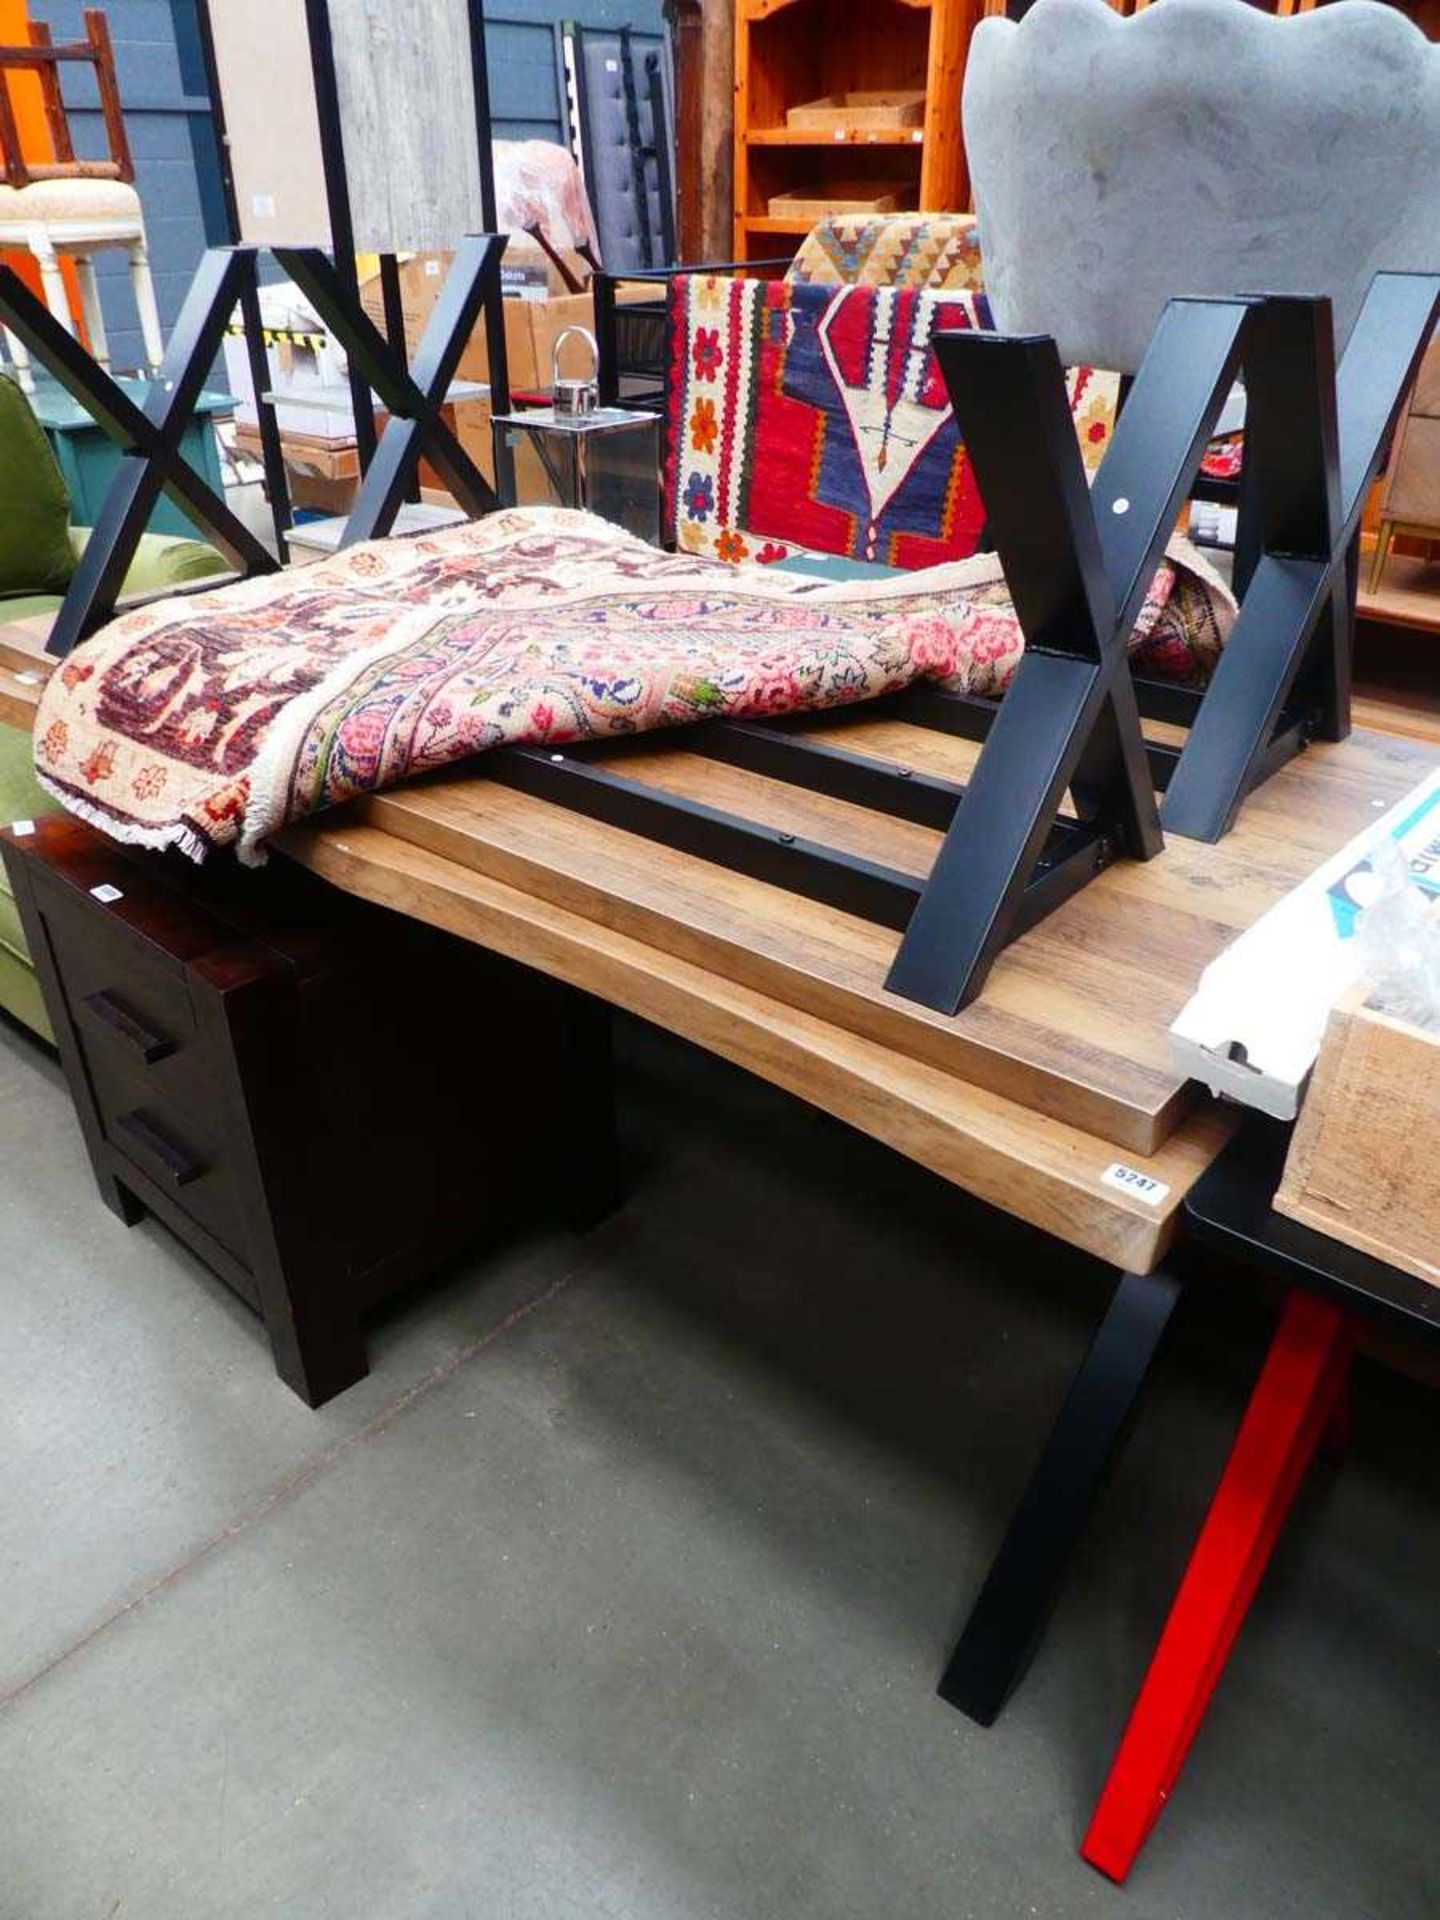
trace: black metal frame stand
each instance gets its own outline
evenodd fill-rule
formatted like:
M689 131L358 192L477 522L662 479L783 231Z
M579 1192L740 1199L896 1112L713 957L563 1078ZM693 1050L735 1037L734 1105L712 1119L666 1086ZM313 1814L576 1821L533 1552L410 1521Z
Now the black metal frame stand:
M247 279L241 288L240 303L248 367L255 401L266 494L271 513L276 552L283 555L292 520L292 508L280 432L273 402L267 397L269 369L257 283ZM208 0L196 0L193 17L206 94L210 104L209 116L192 119L192 140L198 138L202 121L211 144L223 209L223 232L206 232L211 243L237 245L242 243L242 229Z
M913 722L984 739L970 785L915 781L912 772L807 740L805 727L701 726L675 736L675 748L736 758L779 779L940 827L946 835L929 878L923 881L642 785L583 751L558 754L513 749L491 757L490 776L903 932L886 987L901 996L951 1014L977 996L999 951L1118 857L1150 858L1162 848L1159 816L1125 644L1232 381L1251 301L1172 302L1158 329L1091 497L1071 422L1064 375L1053 341L973 332L940 336L935 345L1027 643L1014 680L998 707L927 689L896 697L891 708ZM1075 816L1059 812L1068 791Z
M1440 309L1440 275L1383 273L1373 281L1337 375L1328 302L1285 297L1232 302L1171 302L1127 399L1090 496L1106 556L1118 546L1111 518L1124 500L1133 514L1136 472L1165 469L1188 430L1180 402L1183 355L1156 362L1172 316L1193 306L1228 307L1240 322L1223 383L1244 368L1248 401L1235 582L1241 612L1210 683L1203 693L1136 678L1136 699L1144 716L1189 726L1182 747L1151 744L1146 749L1164 831L1213 843L1229 830L1246 795L1314 739L1340 740L1348 735L1359 528L1364 503ZM951 696L949 725L969 738L986 739L1010 695L1004 703ZM891 710L945 725L943 696L917 689L891 702ZM1206 401L1207 435L1217 414ZM1158 363L1167 367L1164 384L1154 379ZM1011 457L1030 457L1018 442Z
M1237 552L1241 612L1168 785L1161 817L1167 830L1212 842L1227 832L1246 794L1309 739L1342 740L1349 732L1359 525L1365 501L1440 309L1440 276L1384 273L1375 277L1336 376L1328 306L1319 305L1310 326L1280 323L1283 309L1304 303L1273 303L1256 314L1247 364L1246 484L1242 489Z

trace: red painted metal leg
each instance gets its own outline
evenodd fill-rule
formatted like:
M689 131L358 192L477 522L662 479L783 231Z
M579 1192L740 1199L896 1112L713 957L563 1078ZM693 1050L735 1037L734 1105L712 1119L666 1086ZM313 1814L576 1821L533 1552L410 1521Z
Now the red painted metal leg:
M1117 1882L1124 1881L1179 1774L1309 1462L1346 1392L1355 1323L1338 1308L1299 1291L1291 1294L1081 1848L1082 1857Z

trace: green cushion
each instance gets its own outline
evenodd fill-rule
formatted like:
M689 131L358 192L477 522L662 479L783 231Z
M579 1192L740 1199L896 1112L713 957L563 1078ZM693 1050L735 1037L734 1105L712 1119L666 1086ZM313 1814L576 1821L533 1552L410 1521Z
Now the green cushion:
M0 626L7 622L57 613L63 602L63 595L21 593L0 596Z
M31 737L25 730L0 725L0 823L8 824L17 818L32 818L54 810L56 804L40 787L33 774ZM23 949L23 940L16 929L8 932L4 923L0 921L0 941L9 940ZM10 889L3 862L0 862L0 900L9 895Z
M49 1040L53 1036L44 1012L42 995L28 956L24 934L11 893L7 870L0 860L0 1007ZM0 725L0 822L7 824L18 818L32 818L54 809L55 803L40 787L33 776L30 735L21 729Z
M0 594L63 592L74 570L74 556L69 537L70 505L66 486L46 436L17 383L7 375L0 375Z
M29 965L28 949L16 904L9 890L8 874L4 870L4 862L0 859L0 956L8 954L13 958Z
M18 960L4 948L0 948L0 1007L47 1041L53 1041L53 1031L45 1011L42 992L37 977L29 963Z

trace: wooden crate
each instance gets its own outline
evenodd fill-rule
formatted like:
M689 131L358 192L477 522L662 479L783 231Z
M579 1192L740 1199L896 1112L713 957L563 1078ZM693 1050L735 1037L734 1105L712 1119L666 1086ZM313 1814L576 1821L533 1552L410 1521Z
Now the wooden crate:
M922 90L850 90L833 94L789 108L785 117L788 127L833 133L853 131L875 132L911 129L924 126L926 96Z
M791 218L808 226L829 214L854 212L888 213L900 206L905 189L902 182L886 186L876 183L840 181L835 183L822 193L812 189L797 189L772 196L769 203L769 212L773 218Z
M1275 1207L1282 1214L1440 1286L1440 1069L1440 1037L1364 1004L1362 988L1341 1001L1332 1014L1307 1098L1300 1112Z

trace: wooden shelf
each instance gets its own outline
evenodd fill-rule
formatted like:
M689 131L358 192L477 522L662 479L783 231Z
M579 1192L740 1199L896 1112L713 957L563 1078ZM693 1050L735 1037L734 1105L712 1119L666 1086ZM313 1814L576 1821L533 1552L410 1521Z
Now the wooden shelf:
M750 146L824 149L843 146L885 146L922 148L924 141L923 128L901 128L881 131L856 129L827 133L801 128L776 127L750 129L743 137Z
M747 215L738 223L746 233L786 235L803 235L809 232L812 222L804 218L790 219L765 215Z
M1357 614L1360 619L1432 633L1440 632L1440 567L1423 557L1397 555L1390 559L1377 587L1372 591L1368 584L1369 553L1363 556L1359 593L1357 597Z
M966 211L970 196L959 123L961 88L970 37L983 12L984 0L870 0L862 8L850 0L739 0L736 11L735 256L744 259L747 235L803 234L809 227L769 217L768 204L781 191L824 205L853 198L856 178L893 187L895 174L903 174L910 210L953 213ZM924 98L924 121L919 128L791 127L786 116L794 108L843 95L887 93ZM909 149L916 162L885 167ZM786 153L796 156L793 170L784 163Z

